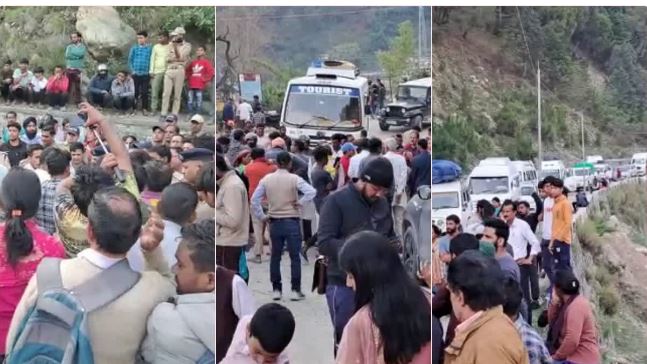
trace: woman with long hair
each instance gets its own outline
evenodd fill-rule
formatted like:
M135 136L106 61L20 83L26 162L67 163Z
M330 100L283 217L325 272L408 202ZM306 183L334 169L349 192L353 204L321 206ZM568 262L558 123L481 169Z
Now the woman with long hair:
M346 283L355 293L355 313L345 327L336 358L338 364L358 364L363 363L386 364L431 363L431 309L430 298L406 271L395 249L383 235L370 231L364 231L355 234L348 239L341 251L339 257L339 265L347 274Z
M596 364L601 362L596 321L590 304L586 298L580 294L580 283L571 270L557 270L554 274L554 288L548 311L548 317L550 325L547 339L548 349L555 363L582 364Z
M5 343L8 330L15 309L29 281L41 260L46 257L65 258L65 250L60 241L39 228L34 218L37 212L41 196L41 187L38 177L34 172L18 167L13 167L3 180L0 192L5 221L0 226L0 342ZM0 363L4 355L4 345L0 345Z

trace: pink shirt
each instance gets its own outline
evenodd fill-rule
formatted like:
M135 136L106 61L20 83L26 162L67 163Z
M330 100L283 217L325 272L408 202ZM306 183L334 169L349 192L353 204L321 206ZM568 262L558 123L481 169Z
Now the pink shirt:
M14 269L7 261L7 254L6 243L4 240L5 224L0 225L0 340L1 346L0 353L4 353L6 337L13 314L20 299L30 279L35 272L38 265L44 257L52 257L65 258L65 251L61 242L56 238L48 234L39 228L34 220L32 219L25 221L25 223L32 236L34 244L32 251L28 256L22 258Z
M225 357L219 364L257 364L263 361L257 361L251 356L249 348L247 345L247 327L253 315L246 315L241 318L238 323L232 341ZM284 350L278 357L275 364L289 364L288 356Z

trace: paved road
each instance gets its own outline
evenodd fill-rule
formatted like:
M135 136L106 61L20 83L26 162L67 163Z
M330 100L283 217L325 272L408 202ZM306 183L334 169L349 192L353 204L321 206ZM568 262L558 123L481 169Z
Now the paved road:
M369 137L377 137L383 140L388 139L386 138L392 137L396 134L400 133L401 134L409 130L409 127L390 127L388 131L382 131L379 127L377 119L371 119L369 129ZM423 125L422 137L426 137L428 134L429 125Z
M302 264L302 290L306 296L305 300L297 302L289 301L290 277L290 260L288 254L284 254L281 263L281 268L284 298L279 303L289 308L295 317L296 329L294 337L288 348L291 363L329 364L334 362L333 353L333 332L325 296L321 296L311 292L313 271L313 262L316 255L316 249L311 249L309 253L311 264ZM269 256L265 256L263 263L259 264L248 262L250 274L249 286L253 292L256 301L257 307L266 303L273 302L271 297L272 289L269 277Z

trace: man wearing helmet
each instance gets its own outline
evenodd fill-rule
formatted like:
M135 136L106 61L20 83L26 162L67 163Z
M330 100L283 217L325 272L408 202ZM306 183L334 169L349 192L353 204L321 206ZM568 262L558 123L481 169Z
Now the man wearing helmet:
M88 99L91 104L95 106L104 107L111 105L112 97L110 93L111 88L114 77L110 76L108 72L108 67L104 64L99 64L97 68L97 73L91 80L88 89Z

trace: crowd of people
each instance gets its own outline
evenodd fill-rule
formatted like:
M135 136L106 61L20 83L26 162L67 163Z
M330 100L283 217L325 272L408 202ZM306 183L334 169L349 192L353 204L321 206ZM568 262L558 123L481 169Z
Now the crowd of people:
M213 62L206 58L205 46L195 47L195 58L191 59L193 46L184 40L185 28L177 27L172 32L162 31L158 34L158 43L154 45L150 44L148 31L139 31L136 36L136 44L130 48L127 61L128 69L120 70L114 76L109 74L108 65L102 63L97 66L97 73L91 79L85 96L90 103L100 108L113 108L119 112L134 114L139 108L143 115L160 112L163 119L170 113L177 115L181 108L182 92L186 90L186 112L190 115L203 112L202 107L203 93L214 76ZM5 103L23 103L36 107L47 107L65 110L67 103L77 105L82 99L81 81L86 71L88 60L88 51L80 32L73 32L70 37L71 42L65 49L65 65L57 65L51 70L46 70L38 65L30 69L30 62L26 58L19 60L17 69L11 60L6 60L0 73L2 80L0 91Z
M561 179L550 175L538 184L539 193L533 195L537 210L531 213L528 202L494 199L477 201L475 213L464 222L456 215L447 216L444 233L434 224L432 252L433 268L432 275L434 335L433 352L434 363L520 363L540 364L555 363L580 364L599 364L601 359L596 321L590 304L580 290L580 282L572 270L571 255L574 210ZM539 285L539 276L545 276L548 281L544 302ZM548 327L547 338L542 338L536 327ZM439 320L449 315L449 322L444 332ZM539 317L534 321L532 311L541 309ZM536 234L541 225L540 239Z
M221 363L288 362L287 347L294 334L295 320L287 308L279 304L285 291L289 292L289 299L296 302L306 299L302 284L301 265L308 260L308 249L316 247L318 251L312 290L326 297L334 333L333 348L337 363L428 363L431 351L430 304L431 270L429 261L422 265L418 279L407 274L400 257L403 213L408 199L423 185L431 185L431 161L429 139L420 136L421 131L413 129L384 141L364 135L358 140L349 135L334 134L329 142L312 145L308 138L291 139L284 129L267 130L263 118L249 115L249 110L263 110L259 103L242 107L231 102L225 105L225 125L216 141L216 218L217 340L216 361ZM269 256L272 303L260 307L254 314L254 297L246 283L249 279L249 263L262 264ZM280 267L281 258L286 250L290 259L290 288L284 290ZM246 327L247 341L240 342ZM259 325L252 331L256 318Z
M204 122L200 114L192 117L191 130L182 134L175 118L167 118L161 126L154 127L151 139L117 135L116 128L102 113L88 103L81 103L79 115L85 123L79 127L59 122L49 115L39 118L27 117L21 125L13 112L7 113L7 140L0 148L5 158L0 165L0 340L0 360L10 364L41 361L79 363L207 363L215 360L215 186L214 166L215 138L201 130Z

